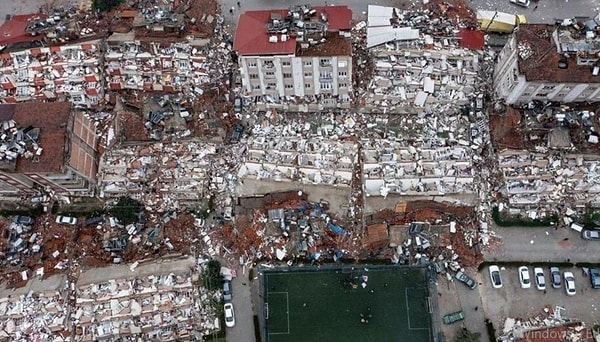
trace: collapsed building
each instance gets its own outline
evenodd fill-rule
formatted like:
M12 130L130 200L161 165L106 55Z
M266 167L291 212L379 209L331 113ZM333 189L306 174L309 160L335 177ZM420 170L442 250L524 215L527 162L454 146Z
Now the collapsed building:
M330 135L336 134L332 125L322 127L322 135L313 135L306 132L300 136L292 134L296 129L303 130L306 126L298 121L287 125L268 126L264 127L257 125L252 129L252 137L248 138L245 160L238 172L238 178L250 177L278 181L294 181L306 184L323 184L348 186L352 180L353 166L357 161L357 147L356 143L330 139Z
M98 174L99 197L104 198L116 198L122 196L131 196L158 210L178 208L186 203L194 203L204 199L211 179L210 167L213 163L211 158L215 155L217 148L213 145L195 141L158 143L135 146L124 146L107 151L101 159Z
M293 6L288 10L276 10L248 11L241 15L237 27L233 49L237 53L240 70L242 74L242 84L245 96L254 98L259 108L283 108L290 111L313 111L325 108L349 108L352 85L352 46L350 38L352 11L346 6L303 6Z
M4 103L16 103L30 101L70 101L74 106L82 108L93 108L103 102L104 86L101 65L101 50L99 41L90 41L84 43L69 45L33 48L16 52L4 53L0 55L0 100Z
M405 113L410 114L419 113L448 112L452 115L483 91L483 83L479 75L482 62L482 54L461 46L472 44L466 39L460 39L461 30L445 17L434 17L430 10L416 11L407 11L396 8L370 5L368 11L367 41L366 45L374 61L374 71L366 93L362 95L363 106L361 110L365 112L386 113ZM483 49L483 40L481 36L481 44L475 44L479 49Z
M48 194L62 197L79 196L94 196L98 163L98 140L94 123L81 111L73 110L68 102L43 103L4 104L0 106L1 135L0 156L0 192L2 200L12 200L22 198L22 196Z
M538 24L529 24L521 25L499 54L494 74L494 91L496 96L502 99L508 104L523 104L535 100L569 103L574 102L595 102L600 100L600 40L598 36L600 32L600 14L593 19L585 20L564 19L556 25Z

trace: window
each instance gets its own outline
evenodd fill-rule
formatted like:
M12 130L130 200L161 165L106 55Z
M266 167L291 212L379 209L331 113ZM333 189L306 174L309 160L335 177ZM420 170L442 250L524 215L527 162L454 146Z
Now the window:
M267 76L273 77L274 76L274 72L272 71L268 71L265 73L266 75Z
M320 83L320 89L325 90L331 89L331 85L333 84L330 83Z
M343 68L347 67L347 61L343 60L344 61L338 61L338 68Z
M283 73L283 78L292 78L292 74L290 73Z
M527 92L525 93L523 93L522 96L529 96L532 94Z
M257 67L257 65L256 61L248 61L248 63L247 64L249 68L253 68Z
M332 78L332 73L329 71L320 71L319 73L319 77L322 78Z
M274 68L274 64L273 61L264 61L263 64L264 67L267 68Z
M338 71L338 76L341 77L347 77L347 72L345 71L340 71L339 73Z
M275 89L276 87L276 83L267 83L267 89Z
M541 89L546 90L552 90L556 87L554 86L545 86Z
M258 74L249 74L249 78L252 79L258 79Z
M312 72L305 72L304 75L304 77L308 77L308 78L312 77Z
M571 86L565 86L561 89L566 90L571 90L574 88Z
M304 87L305 85L305 88L309 89L307 88L311 88L311 84L309 83L305 83Z
M282 66L287 67L291 66L291 63L288 61L283 61L282 64Z
M312 61L304 61L304 67L312 67Z
M285 88L288 89L292 89L293 88L293 84L285 84Z
M322 67L326 67L331 65L331 64L330 60L325 58L321 58L320 61L320 66Z
M260 90L261 88L260 84L255 84L254 86L253 84L253 89L256 90Z
M346 88L347 86L347 84L345 83L340 83L339 86L339 88Z

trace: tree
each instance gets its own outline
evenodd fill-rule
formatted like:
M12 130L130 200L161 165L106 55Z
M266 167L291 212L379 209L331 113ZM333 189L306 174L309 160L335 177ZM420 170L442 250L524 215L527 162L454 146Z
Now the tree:
M95 11L103 12L108 11L113 8L119 5L124 1L122 0L93 0L92 5L92 9Z
M127 225L138 221L138 213L142 211L143 206L140 202L127 196L122 196L119 200L115 206L110 209L110 213L118 219L122 224Z
M466 328L462 328L459 332L457 336L455 341L458 342L479 342L481 334L477 332L472 332Z
M212 260L207 263L207 266L202 275L203 286L210 290L217 290L221 288L222 276L220 272L221 268L220 262L216 260Z

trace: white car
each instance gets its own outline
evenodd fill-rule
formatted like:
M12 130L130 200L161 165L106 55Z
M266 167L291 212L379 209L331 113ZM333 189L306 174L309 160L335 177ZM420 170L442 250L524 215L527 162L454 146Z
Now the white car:
M572 296L576 294L575 281L575 280L574 276L572 272L564 272L563 275L564 282L565 286L565 290L567 294L567 295Z
M510 0L511 3L527 8L530 6L530 0Z
M535 267L534 270L534 275L537 289L540 290L544 290L546 289L546 285L544 273L542 268L540 267Z
M520 266L518 270L519 272L519 278L521 286L521 288L526 289L531 287L531 281L528 267L524 266Z
M227 302L224 306L225 316L225 323L227 327L234 327L235 325L235 318L233 304Z
M77 224L77 218L59 215L56 218L56 223L60 224L75 225Z
M502 281L499 267L496 265L490 265L489 268L490 277L492 285L495 288L501 288L502 286Z

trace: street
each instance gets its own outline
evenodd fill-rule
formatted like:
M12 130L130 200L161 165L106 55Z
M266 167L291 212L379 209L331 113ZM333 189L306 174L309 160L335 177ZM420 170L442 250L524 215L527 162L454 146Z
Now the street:
M248 272L242 275L242 268L237 268L237 277L233 278L232 283L232 302L234 306L236 323L233 328L226 328L226 337L227 341L236 342L254 342L255 340L254 332L253 311L254 313L251 295L251 284L248 279Z
M562 228L556 230L552 227L545 228L541 227L498 227L492 225L491 229L501 237L502 243L501 248L485 248L483 251L485 261L513 261L536 262L554 261L555 262L586 262L595 263L600 262L600 242L594 241L583 240L580 233L570 229Z

